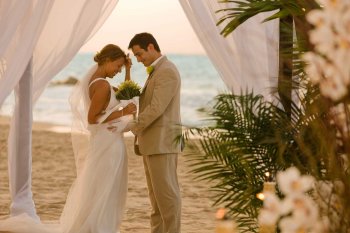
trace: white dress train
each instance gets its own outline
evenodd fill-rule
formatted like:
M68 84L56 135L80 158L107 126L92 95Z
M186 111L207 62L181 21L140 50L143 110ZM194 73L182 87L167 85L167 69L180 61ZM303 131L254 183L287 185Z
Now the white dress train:
M127 156L123 136L123 131L130 119L130 115L118 119L111 123L107 123L92 125L87 127L90 132L90 141L85 159L83 165L70 189L62 214L60 218L59 224L50 224L38 223L26 215L21 215L9 218L0 222L0 231L20 233L115 233L119 231L126 203L128 171L127 168ZM122 105L114 98L114 92L111 86L111 96L109 104L106 110L105 118L113 111ZM113 132L106 128L115 125L118 129Z

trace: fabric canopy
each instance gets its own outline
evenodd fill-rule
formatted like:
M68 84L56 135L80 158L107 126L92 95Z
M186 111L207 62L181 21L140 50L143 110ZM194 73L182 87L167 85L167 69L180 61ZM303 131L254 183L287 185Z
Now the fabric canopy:
M31 141L32 107L49 82L74 56L78 52L82 45L88 41L110 14L119 0L61 0L57 1L51 0L46 1L34 0L16 0L10 1L0 0L0 26L2 33L0 40L0 106L9 94L15 90L15 112L12 118L10 134L8 143L9 147L9 169L10 189L12 200L11 215L26 213L38 220L32 198L31 185Z
M226 14L225 12L216 12L221 9L233 8L238 4L231 2L222 2L210 0L203 0L199 1L193 0L179 0L180 3L187 17L210 59L218 71L228 89L238 94L247 90L252 91L256 94L261 94L268 99L273 99L271 95L271 88L276 87L278 75L279 31L279 20L274 20L266 23L262 23L263 20L273 13L262 13L251 18L238 27L236 30L225 38L220 33L226 24L216 25L220 18Z

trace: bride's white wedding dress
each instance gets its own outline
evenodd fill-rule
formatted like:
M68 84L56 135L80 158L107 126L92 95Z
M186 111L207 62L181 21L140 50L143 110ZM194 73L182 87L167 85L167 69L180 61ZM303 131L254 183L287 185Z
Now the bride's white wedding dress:
M26 215L21 215L0 221L0 232L3 231L21 233L118 233L125 207L127 191L127 159L126 150L123 137L123 132L130 119L126 116L118 119L112 123L108 123L92 125L85 125L89 132L90 136L87 153L85 149L83 158L76 158L83 155L76 150L83 149L80 143L80 148L75 148L76 161L80 161L78 175L69 192L60 220L58 224L51 224L37 223ZM111 87L111 97L105 114L102 118L106 118L109 114L122 105L115 99L113 90ZM86 97L87 84L86 80L82 87L85 97L85 105L89 105L89 101ZM113 132L108 129L111 125L118 128ZM77 138L81 137L78 133ZM86 112L86 107L83 112Z

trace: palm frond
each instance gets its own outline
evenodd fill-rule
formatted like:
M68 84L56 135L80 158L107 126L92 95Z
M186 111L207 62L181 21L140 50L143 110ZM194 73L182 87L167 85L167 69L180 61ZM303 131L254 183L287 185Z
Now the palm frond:
M242 232L257 231L253 226L256 225L256 219L258 214L258 210L261 206L261 201L256 198L256 194L261 192L263 183L265 178L264 173L268 171L272 174L278 169L273 155L277 153L276 146L271 146L272 139L266 135L273 135L273 127L271 117L274 113L275 107L264 101L262 96L250 94L243 95L221 94L216 97L216 103L209 114L211 119L216 122L215 126L200 128L192 128L188 130L200 137L197 147L197 153L192 153L187 156L187 160L192 168L191 172L196 174L197 179L209 180L212 184L210 189L215 193L214 200L214 204L219 206L223 205L230 209L229 213L235 217L240 226Z
M225 22L227 23L221 33L224 36L226 36L233 32L236 28L247 20L254 16L263 12L269 12L278 11L271 16L266 18L262 23L268 21L279 18L283 18L289 16L295 16L304 15L306 11L308 11L318 6L317 4L311 4L310 2L316 3L312 0L307 3L306 1L286 0L239 0L235 1L218 1L224 3L233 3L235 7L221 9L216 12L225 12L225 15L218 21L217 26Z

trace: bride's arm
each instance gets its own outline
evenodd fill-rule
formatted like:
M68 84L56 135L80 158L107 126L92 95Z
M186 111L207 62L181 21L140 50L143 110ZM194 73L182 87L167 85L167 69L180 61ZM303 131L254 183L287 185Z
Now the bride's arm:
M108 103L110 98L110 87L108 83L109 82L101 82L97 81L91 88L92 93L91 97L91 101L88 113L88 120L89 124L97 124L99 119L104 112L106 103ZM113 119L119 118L119 117L123 116L123 111L121 110L122 111L117 111L114 113L114 117Z
M135 113L137 109L136 110L136 105L132 103L129 104L121 110L112 112L103 122L104 123L108 122L126 115L134 114Z
M124 63L125 67L125 81L130 80L131 78L131 70L132 62L129 56L129 54L127 54L125 64Z
M130 80L131 80L131 67L132 63L130 58L129 57L129 53L126 58L126 61L124 65L125 65L125 81ZM115 92L118 91L118 88L113 86L112 87Z
M130 69L126 69L125 76L125 81L132 79L131 78L130 72L131 74Z

